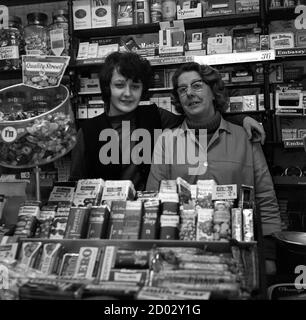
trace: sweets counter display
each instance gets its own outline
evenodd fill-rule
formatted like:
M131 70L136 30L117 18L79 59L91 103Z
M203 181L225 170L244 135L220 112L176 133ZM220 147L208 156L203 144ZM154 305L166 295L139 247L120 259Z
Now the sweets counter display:
M61 84L58 88L37 89L29 87L22 84L19 84L0 90L0 165L5 167L16 168L27 168L49 163L61 157L70 151L74 146L76 142L76 129L74 123L74 118L69 99L69 93L67 88Z

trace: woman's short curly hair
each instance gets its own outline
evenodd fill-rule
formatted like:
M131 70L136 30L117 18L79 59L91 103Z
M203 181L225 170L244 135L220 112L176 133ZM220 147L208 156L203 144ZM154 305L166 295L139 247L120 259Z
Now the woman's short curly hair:
M174 98L173 103L176 107L176 111L184 115L184 111L181 105L178 93L177 94L178 84L178 79L181 74L187 72L193 71L197 72L205 83L209 85L215 98L215 106L216 110L219 110L222 114L228 107L228 98L226 92L224 83L218 70L208 65L201 65L195 62L190 62L183 65L176 70L172 78L173 89L172 92Z
M151 84L152 76L152 69L149 61L143 58L137 54L132 52L114 52L107 56L101 70L99 74L99 78L103 101L104 101L105 105L106 112L108 112L110 103L111 93L110 85L113 73L115 69L122 75L127 78L137 82L141 81L143 86L142 98L146 98L149 89Z

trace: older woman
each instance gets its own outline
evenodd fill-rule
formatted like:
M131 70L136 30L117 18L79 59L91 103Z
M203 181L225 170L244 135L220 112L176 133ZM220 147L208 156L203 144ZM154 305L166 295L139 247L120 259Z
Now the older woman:
M201 65L192 62L181 66L175 73L173 77L173 93L177 109L185 115L185 119L181 125L173 131L164 132L159 138L156 144L150 172L147 183L146 190L158 190L160 181L164 179L174 179L181 177L193 185L199 179L213 179L219 184L237 184L239 188L243 184L255 186L255 201L261 215L263 234L268 236L275 232L280 231L280 215L272 181L264 155L260 144L250 142L245 131L240 127L224 120L222 114L227 107L227 103L224 92L224 85L218 71L207 65ZM269 249L268 258L273 259L273 253ZM268 263L268 268L273 267L273 263Z

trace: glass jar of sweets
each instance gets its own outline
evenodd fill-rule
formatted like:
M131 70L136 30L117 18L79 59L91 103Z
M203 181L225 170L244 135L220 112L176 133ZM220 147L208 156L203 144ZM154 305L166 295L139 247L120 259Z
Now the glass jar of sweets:
M34 12L27 15L28 24L25 28L24 33L25 31L25 49L27 55L49 55L48 44L48 31L47 24L48 16L43 13Z
M68 12L65 10L58 10L53 13L53 20L52 24L48 28L49 33L50 47L50 54L58 56L69 56L69 33L68 16Z
M8 29L0 29L0 71L21 69L21 61L20 57L23 52L24 47L23 44L23 34L22 23L20 18L15 16L10 16L9 18Z

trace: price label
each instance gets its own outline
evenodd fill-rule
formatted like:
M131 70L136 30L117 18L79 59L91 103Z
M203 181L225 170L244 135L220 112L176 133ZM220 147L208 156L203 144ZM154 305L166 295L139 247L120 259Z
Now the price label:
M213 187L212 198L212 200L218 200L233 199L237 199L237 185L233 184L234 185L217 185Z
M263 52L261 55L261 59L259 59L263 61L267 60L271 60L271 52Z

